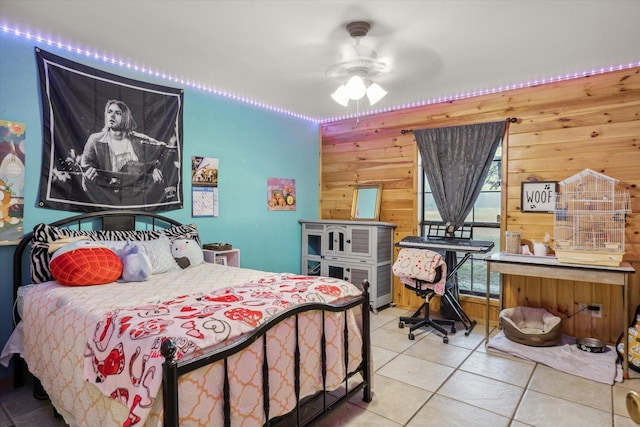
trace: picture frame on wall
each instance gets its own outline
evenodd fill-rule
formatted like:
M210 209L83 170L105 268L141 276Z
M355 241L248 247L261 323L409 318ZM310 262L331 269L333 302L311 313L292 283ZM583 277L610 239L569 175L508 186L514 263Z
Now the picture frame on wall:
M540 181L536 182L521 182L521 212L552 213L555 211L557 187L558 181Z

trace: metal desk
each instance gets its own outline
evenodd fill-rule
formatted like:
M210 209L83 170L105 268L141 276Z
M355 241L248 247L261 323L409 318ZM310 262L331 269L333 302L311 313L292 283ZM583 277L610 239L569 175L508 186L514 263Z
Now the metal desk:
M496 253L486 259L487 267L486 316L486 330L485 343L488 343L490 330L489 326L490 278L490 273L495 273L524 276L589 282L623 286L623 294L624 338L623 375L625 379L629 378L628 369L628 359L627 355L629 311L628 304L629 299L628 282L628 275L636 272L629 262L622 262L619 267L573 264L562 264L554 257L541 257L500 253ZM502 282L500 285L499 308L502 309Z

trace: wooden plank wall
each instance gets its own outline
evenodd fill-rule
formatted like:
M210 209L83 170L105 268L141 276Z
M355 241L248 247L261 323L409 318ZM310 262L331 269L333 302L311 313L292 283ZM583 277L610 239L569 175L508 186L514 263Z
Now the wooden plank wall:
M505 193L503 198L501 231L520 231L525 239L541 240L546 231L553 237L553 214L520 212L520 186L522 181L560 181L588 168L620 180L622 186L630 192L632 214L627 216L625 260L632 262L636 270L640 268L640 79L640 67L608 73L409 109L326 123L322 125L320 210L322 219L350 219L353 186L357 184L381 183L383 187L380 221L397 223L395 242L408 235L418 235L418 205L417 149L412 133L402 134L401 129L440 127L502 120L515 116L519 121L510 125L509 138L503 149L503 174ZM576 311L578 302L603 303L603 319L578 316L563 321L563 332L580 336L594 336L613 343L630 319L621 319L622 300L620 288L594 283L581 283L511 276L504 279L504 307L522 305L543 307L563 317ZM396 280L394 284L394 303L400 307L414 308L423 302ZM461 299L466 312L473 318L484 319L484 299L467 297ZM630 312L640 303L640 274L631 275ZM491 322L497 321L498 305L492 303Z

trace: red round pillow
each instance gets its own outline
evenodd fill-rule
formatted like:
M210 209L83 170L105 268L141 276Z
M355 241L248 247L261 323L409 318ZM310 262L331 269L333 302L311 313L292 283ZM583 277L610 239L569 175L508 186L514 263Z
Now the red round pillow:
M104 284L116 281L122 275L122 262L114 251L96 242L84 240L66 245L54 253L49 264L52 275L61 285L80 286Z

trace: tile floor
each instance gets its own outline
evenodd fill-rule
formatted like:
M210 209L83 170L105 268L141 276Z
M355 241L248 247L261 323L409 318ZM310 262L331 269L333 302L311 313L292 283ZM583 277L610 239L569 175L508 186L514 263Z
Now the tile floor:
M563 373L529 361L488 354L484 347L484 325L477 325L468 337L459 326L457 335L450 335L449 344L444 344L440 336L428 329L416 332L416 339L412 341L407 338L407 329L398 329L398 316L407 315L407 311L389 307L372 316L372 336L375 373L373 388L375 397L371 403L362 402L360 395L343 405L318 425L325 427L342 426L383 427L390 426L483 426L499 427L551 426L628 427L636 425L628 416L625 404L626 393L631 389L640 390L640 378L633 378L611 386ZM50 404L32 398L30 388L0 390L0 427L13 426L65 426L65 423L55 418Z

